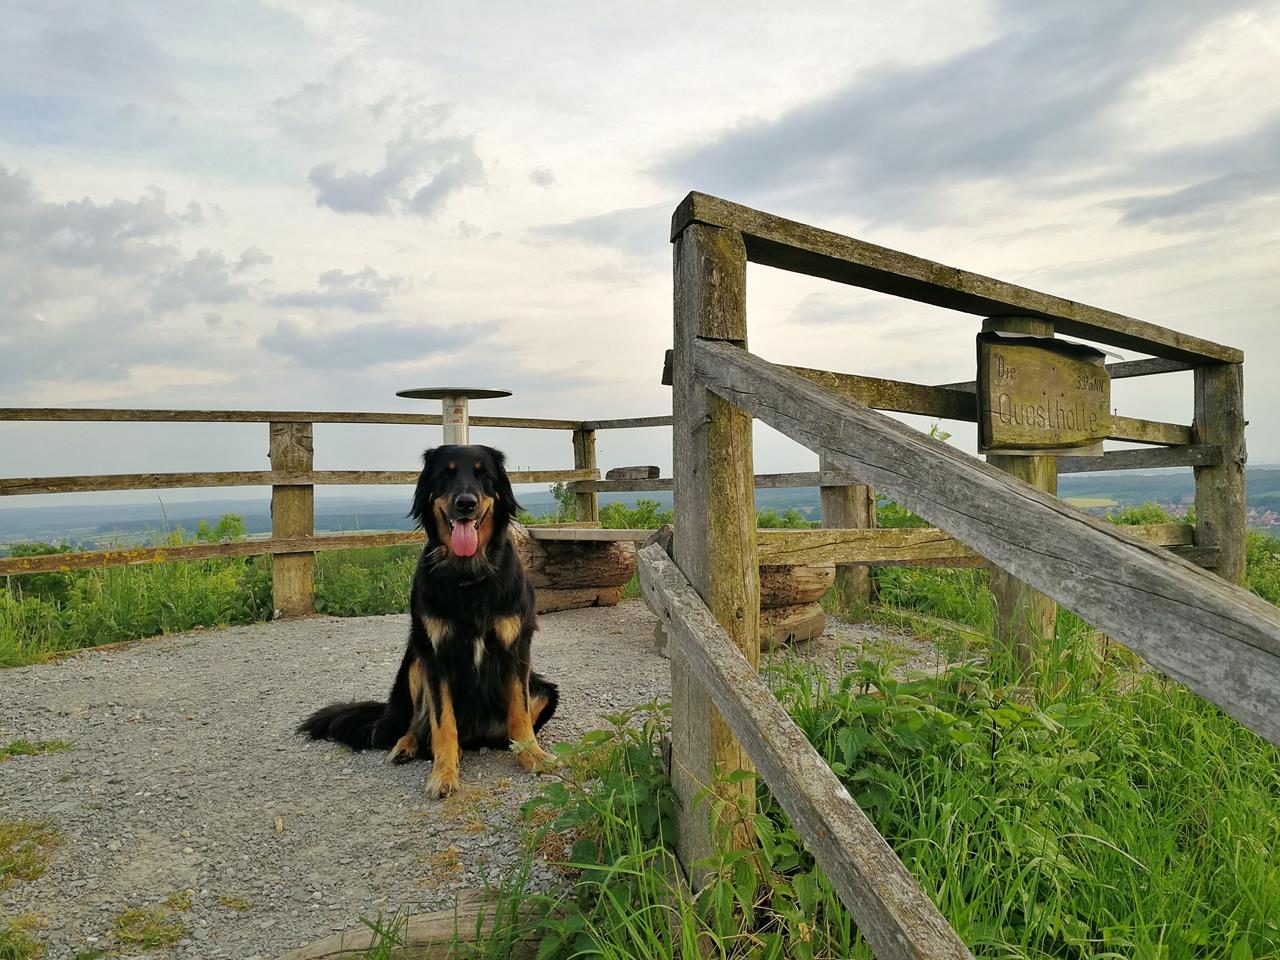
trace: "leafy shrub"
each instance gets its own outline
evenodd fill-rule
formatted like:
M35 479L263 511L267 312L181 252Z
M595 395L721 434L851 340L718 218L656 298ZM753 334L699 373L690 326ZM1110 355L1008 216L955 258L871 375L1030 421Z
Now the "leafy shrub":
M1246 585L1264 599L1274 604L1280 604L1280 540L1269 534L1258 531L1249 531L1246 538Z
M907 510L895 502L882 497L877 500L877 526L885 528L918 528L930 526L925 520Z
M325 552L318 555L315 603L317 611L336 616L369 616L407 612L412 578L421 549L413 546Z
M603 527L613 529L654 529L673 522L673 510L662 510L657 501L641 498L636 501L632 508L621 502L608 503L599 508L600 520Z
M70 572L46 572L48 573L29 574L11 581L10 589L21 596L41 599L55 603L66 603L74 577ZM58 544L40 543L13 544L9 549L9 555L13 557L26 557L47 556L70 552L72 549L69 543L63 542Z
M1139 506L1131 506L1106 515L1106 520L1119 525L1136 525L1177 522L1183 519L1167 512L1159 505L1153 502L1147 502Z
M803 514L794 508L787 508L781 516L774 509L758 510L756 519L758 528L767 529L783 528L790 529L808 529L820 527L820 521L811 521Z

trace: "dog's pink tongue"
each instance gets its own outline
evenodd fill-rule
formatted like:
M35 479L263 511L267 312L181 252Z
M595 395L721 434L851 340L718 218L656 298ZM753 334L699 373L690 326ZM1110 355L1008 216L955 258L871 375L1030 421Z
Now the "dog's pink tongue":
M466 557L473 556L478 550L478 538L475 523L470 520L460 520L454 523L451 533L451 548L453 553L459 556Z

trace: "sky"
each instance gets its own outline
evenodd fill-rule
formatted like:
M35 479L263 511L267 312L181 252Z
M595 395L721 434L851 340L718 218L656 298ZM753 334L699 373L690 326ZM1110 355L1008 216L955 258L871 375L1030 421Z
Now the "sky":
M1280 406L1280 379L1269 373L1280 332L1280 2L1054 2L486 4L234 0L176 8L165 2L9 2L0 48L0 405L427 411L437 406L394 397L404 387L458 384L511 389L511 398L474 402L472 414L588 419L669 414L671 393L658 381L671 340L670 213L691 189L1245 349L1250 462L1280 462L1280 433L1264 411ZM773 361L930 383L972 379L977 318L755 266L747 272L750 349ZM0 476L266 469L266 425L0 424ZM316 427L318 469L413 469L439 427ZM1116 382L1114 403L1124 415L1190 422L1190 374ZM472 429L473 439L503 448L516 468L571 467L568 433ZM671 464L670 429L601 433L600 468L637 463ZM758 472L814 469L816 456L758 424L755 457ZM140 498L138 494L5 499L4 507ZM957 447L974 449L972 426L944 423ZM263 491L166 492L173 500Z

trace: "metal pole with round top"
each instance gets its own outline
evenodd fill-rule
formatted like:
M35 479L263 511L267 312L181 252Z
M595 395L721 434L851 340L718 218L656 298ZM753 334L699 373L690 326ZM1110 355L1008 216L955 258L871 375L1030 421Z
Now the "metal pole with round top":
M499 389L463 387L408 388L397 392L397 396L412 399L437 399L442 401L443 443L447 445L465 445L469 443L469 400L506 397L511 395L511 391Z

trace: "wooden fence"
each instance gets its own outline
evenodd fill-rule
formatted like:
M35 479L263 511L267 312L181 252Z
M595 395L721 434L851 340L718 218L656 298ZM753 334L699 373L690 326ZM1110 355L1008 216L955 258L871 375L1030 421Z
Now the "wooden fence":
M757 534L754 524L751 425L755 417L816 452L841 483L857 477L938 526L938 531L892 531L913 563L927 550L940 562L990 562L1020 603L1059 601L1275 744L1280 738L1280 611L1239 587L1244 558L1243 420L1240 351L1119 315L933 263L694 193L674 215L675 289L673 392L675 526L672 561L657 543L641 550L639 568L644 595L672 639L672 775L681 805L679 852L687 865L710 853L713 828L705 790L749 809L755 796L754 778L740 774L758 768L879 957L968 957L967 950L756 674L760 563L829 561L865 564L868 552L888 547L887 531L829 529ZM994 464L980 462L872 408L972 420L976 413L972 383L932 387L774 365L748 352L744 277L748 260L990 318L987 329L1010 329L1006 318L1152 354L1152 359L1113 365L1112 376L1137 376L1192 369L1195 383L1195 421L1187 426L1115 418L1113 437L1163 445L1153 450L1110 452L1079 466L1089 469L1190 465L1196 470L1196 526L1192 532L1176 524L1142 540L1133 530L1101 522ZM1195 548L1196 558L1216 564L1220 577L1153 545L1164 537ZM1057 476L1052 457L1007 458L1038 462L1028 476ZM594 481L577 489L612 489Z
M399 470L315 470L313 424L364 424L441 425L442 415L385 413L298 411L0 408L0 422L266 423L269 427L270 470L96 475L0 479L0 496L180 488L270 485L271 491L272 537L236 542L98 550L40 556L0 557L0 576L211 558L272 555L273 607L281 617L314 613L314 554L323 551L422 543L420 532L404 532L316 535L314 527L314 489L316 485L414 484L419 472ZM595 430L611 428L607 421L585 428L582 421L480 416L469 418L472 426L569 431L573 436L573 469L512 471L512 483L550 483L599 479L595 458ZM586 523L595 520L595 494L578 496L578 519ZM551 532L539 530L533 534L539 538Z

